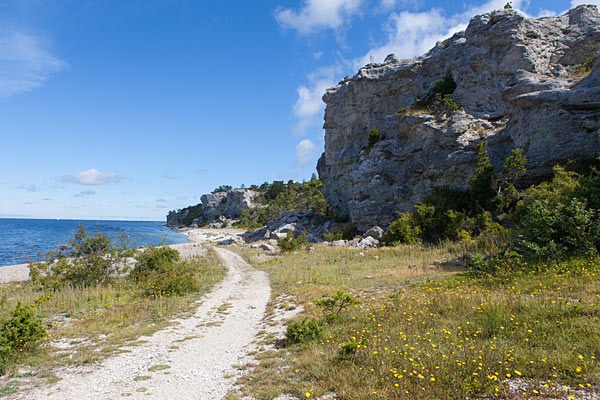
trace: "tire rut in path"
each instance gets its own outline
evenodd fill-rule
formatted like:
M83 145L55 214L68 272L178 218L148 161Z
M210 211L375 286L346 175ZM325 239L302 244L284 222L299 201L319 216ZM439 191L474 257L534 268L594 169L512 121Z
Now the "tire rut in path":
M236 374L235 364L256 346L253 341L259 330L271 293L268 277L264 272L256 270L235 253L229 250L214 247L227 271L225 278L203 297L194 315L188 318L176 320L175 324L148 337L140 337L145 343L124 348L128 351L109 358L98 365L87 368L69 368L59 372L60 381L52 387L37 389L25 394L25 399L121 399L125 397L139 399L219 399L225 396L233 384L233 379L224 377Z

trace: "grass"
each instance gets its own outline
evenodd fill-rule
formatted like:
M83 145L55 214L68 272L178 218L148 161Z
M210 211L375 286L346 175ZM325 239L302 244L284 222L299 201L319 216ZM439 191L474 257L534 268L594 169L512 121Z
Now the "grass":
M120 351L124 344L133 344L141 336L150 334L168 325L173 318L189 315L193 309L193 305L207 290L224 276L224 269L219 265L216 255L209 251L208 256L194 259L195 266L202 282L202 290L185 296L173 296L162 294L151 296L144 295L143 290L124 278L114 285L103 285L89 288L65 287L55 290L45 290L35 286L28 282L0 286L0 320L4 319L18 302L35 305L36 314L48 327L48 335L44 339L45 345L33 353L24 354L17 359L13 369L21 365L28 365L46 369L69 364L78 365L96 362L105 357Z
M431 270L425 267L437 259L454 258L461 254L451 246L429 247L416 246L380 249L367 252L365 257L355 257L357 250L317 247L315 251L283 256L255 265L269 272L276 291L294 295L305 309L300 318L311 316L321 321L324 327L323 339L304 345L296 345L265 355L253 372L239 380L245 394L251 394L258 399L271 399L284 392L303 398L335 393L337 399L352 399L547 398L579 398L582 391L600 391L600 257L542 267L545 271L512 273L493 276L457 271ZM337 320L330 323L312 301L338 289L353 293L359 300L356 306L342 313ZM245 255L253 261L253 254L246 250ZM425 268L406 268L411 263ZM364 279L365 274L373 275L373 279Z

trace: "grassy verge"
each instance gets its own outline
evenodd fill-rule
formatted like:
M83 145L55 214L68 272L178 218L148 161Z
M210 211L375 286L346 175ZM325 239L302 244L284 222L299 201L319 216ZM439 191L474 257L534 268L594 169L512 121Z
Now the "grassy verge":
M11 372L0 383L0 387L7 391L16 384L10 379L19 378L16 374L18 367L26 367L39 376L51 377L51 372L54 367L68 365L78 365L95 362L109 355L121 351L123 344L133 344L141 336L150 334L168 325L173 318L183 316L192 311L194 302L200 299L204 293L224 276L224 269L219 263L215 254L211 250L207 256L194 258L192 262L197 276L202 285L200 290L183 296L167 295L159 293L149 296L145 288L123 277L114 284L108 284L85 288L64 286L56 289L42 289L37 285L27 282L0 286L0 321L6 319L17 303L32 306L47 328L48 334L43 340L45 344L33 352L25 352L14 360L10 368Z
M263 360L255 372L240 380L245 391L259 399L272 398L281 393L289 393L302 398L322 396L331 392L339 399L560 398L583 398L583 392L599 391L600 378L600 258L589 258L546 267L544 272L514 273L494 276L427 268L407 268L407 265L427 266L435 259L455 258L458 252L451 247L405 247L367 251L364 258L355 255L358 250L317 247L315 251L284 255L259 264L248 250L245 255L258 267L268 270L276 290L293 295L306 308L300 320L308 316L319 320L323 329L321 338L308 343L289 346L280 350L277 355ZM339 288L358 297L358 303L329 322L312 301Z

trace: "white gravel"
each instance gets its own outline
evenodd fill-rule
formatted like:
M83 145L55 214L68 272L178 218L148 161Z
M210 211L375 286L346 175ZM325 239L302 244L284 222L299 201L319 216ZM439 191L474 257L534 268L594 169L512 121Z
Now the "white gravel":
M126 348L127 352L116 355L95 366L65 369L58 372L59 382L50 387L38 388L16 397L30 399L120 399L124 396L136 399L219 399L224 397L233 386L233 378L225 378L236 375L236 370L233 366L244 359L248 352L255 350L254 340L259 330L271 293L268 277L264 272L254 269L238 255L226 249L214 248L228 270L225 279L205 296L192 317L177 320L175 324L150 336L139 338L146 343ZM165 369L150 371L153 366L169 366ZM150 376L145 380L138 379L145 376Z
M29 279L29 264L18 264L20 265L4 266L0 266L0 284L8 283L15 281L25 281Z

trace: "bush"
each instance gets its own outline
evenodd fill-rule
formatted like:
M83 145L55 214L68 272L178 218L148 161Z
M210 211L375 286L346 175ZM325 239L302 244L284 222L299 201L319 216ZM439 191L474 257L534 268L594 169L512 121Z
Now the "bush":
M144 291L147 295L158 297L165 295L183 295L200 290L201 284L197 272L197 264L193 261L180 261L179 252L166 246L162 247L150 247L136 257L137 263L130 276Z
M294 235L291 231L288 231L286 237L278 240L278 245L282 251L287 252L291 251L295 251L306 245L307 243L306 235L304 234L300 235L296 237Z
M368 140L369 147L371 147L375 145L380 139L380 134L378 129L377 128L373 128L369 133Z
M292 323L288 325L286 332L285 342L287 345L308 343L310 341L322 338L323 334L323 328L319 322L313 318L305 318L301 321Z
M581 175L574 172L568 172L560 167L555 167L554 171L555 175L552 181L531 188L525 192L525 201L520 203L517 209L517 221L522 240L522 252L532 258L543 259L560 258L565 256L588 255L597 254L600 248L600 212L598 198L600 175L596 169L592 169L588 175Z
M384 237L384 242L389 245L395 245L403 243L410 244L417 244L421 239L422 231L418 225L416 225L413 219L413 215L409 213L400 213L399 218L391 223Z
M262 227L269 221L278 219L281 215L283 211L298 212L305 212L312 209L315 213L325 214L327 210L327 203L321 191L323 184L315 175L310 181L301 183L290 181L286 183L282 181L276 181L270 184L266 182L259 187L254 185L250 188L260 193L254 200L259 206L255 208L244 210L240 216L238 225L250 229L256 229Z
M348 360L353 359L359 347L358 343L356 342L347 342L349 343L345 343L340 346L339 355L342 360Z
M457 86L451 74L447 73L442 79L436 81L433 87L424 95L422 99L417 99L415 105L419 107L428 107L432 105L440 99L444 99L448 95L452 95L454 92Z
M326 233L324 236L325 240L329 242L331 242L341 240L343 239L343 234L342 232L339 232L335 233Z
M136 264L130 275L134 279L138 279L151 272L160 270L169 267L171 267L181 259L178 251L167 246L158 247L152 246L137 255L136 260Z
M36 318L33 310L29 307L25 307L18 303L10 318L2 323L0 327L0 375L5 374L9 363L16 357L17 353L34 349L38 346L39 342L47 333L40 320Z
M60 246L58 252L51 251L44 256L46 261L30 263L30 276L33 282L42 286L54 288L67 284L80 287L88 287L103 284L111 284L125 269L127 257L133 254L133 250L129 250L123 237L119 244L114 244L107 235L98 233L90 234L81 223L77 232L68 245Z
M328 320L332 321L339 318L341 312L349 307L353 306L356 302L356 298L355 298L349 294L347 294L340 290L337 290L334 294L314 300L314 304L318 307L323 308L325 313Z
M356 226L352 225L348 225L344 230L342 234L342 239L347 240L351 240L355 238L358 233L358 230Z

